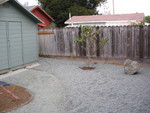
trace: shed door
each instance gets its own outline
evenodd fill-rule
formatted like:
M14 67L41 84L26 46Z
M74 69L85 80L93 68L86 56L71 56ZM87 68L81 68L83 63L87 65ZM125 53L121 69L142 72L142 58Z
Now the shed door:
M0 21L0 70L7 69L9 67L8 64L9 66L8 61L8 53L7 38L7 33L6 26L6 22L2 21Z
M23 48L22 41L22 26L21 22L8 22L8 32L9 32L8 36L9 34L8 38L9 36L8 40L9 46L9 51L8 49L9 53L9 64L10 68L24 64L23 63L23 50L22 46Z

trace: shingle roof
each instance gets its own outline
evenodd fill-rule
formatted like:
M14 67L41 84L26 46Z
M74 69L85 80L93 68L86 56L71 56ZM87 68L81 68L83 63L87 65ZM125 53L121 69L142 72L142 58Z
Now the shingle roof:
M64 23L68 24L71 23L86 22L97 22L104 21L102 22L107 21L121 21L132 20L136 20L138 22L142 21L144 17L144 13L134 13L132 14L123 14L109 15L95 15L89 16L91 15L87 16L74 16L70 19L69 19Z

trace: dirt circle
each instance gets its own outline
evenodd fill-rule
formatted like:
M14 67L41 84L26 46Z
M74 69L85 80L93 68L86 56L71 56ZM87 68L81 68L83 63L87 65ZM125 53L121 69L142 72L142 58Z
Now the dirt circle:
M28 103L32 100L33 96L28 90L22 87L10 85L8 86L0 86L0 113L2 113L10 111L18 108L19 107L20 107Z
M80 69L85 70L94 70L96 68L94 67L80 67Z

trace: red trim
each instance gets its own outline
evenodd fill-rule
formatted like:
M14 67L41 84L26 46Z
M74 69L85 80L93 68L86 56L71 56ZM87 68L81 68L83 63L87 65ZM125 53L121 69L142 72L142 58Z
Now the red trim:
M54 22L55 20L44 11L41 7L37 5L38 6L33 7L35 8L30 9L31 12L38 8L39 9L51 20Z
M45 27L46 25L42 23L38 23L38 27L39 26Z

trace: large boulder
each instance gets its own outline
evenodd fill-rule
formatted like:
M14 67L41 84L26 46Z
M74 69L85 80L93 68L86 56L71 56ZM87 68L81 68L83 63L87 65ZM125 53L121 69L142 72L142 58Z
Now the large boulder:
M124 70L125 74L127 74L132 75L137 73L140 69L140 65L137 61L133 61L129 59L127 59L124 63Z

